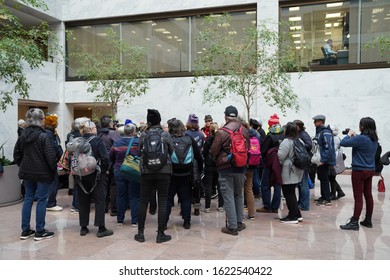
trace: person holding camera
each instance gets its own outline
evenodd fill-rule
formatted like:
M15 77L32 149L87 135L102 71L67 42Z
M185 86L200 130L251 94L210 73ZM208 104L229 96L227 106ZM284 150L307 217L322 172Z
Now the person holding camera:
M343 147L352 147L352 173L351 177L354 200L354 212L349 222L344 225L340 225L340 228L344 230L359 230L359 226L358 222L363 208L363 195L366 202L366 215L364 220L359 223L367 228L372 228L372 218L374 203L372 195L372 178L375 173L375 156L378 145L378 139L375 121L369 117L365 117L360 120L359 126L360 134L358 135L351 129L349 129L348 133L341 141L340 145Z

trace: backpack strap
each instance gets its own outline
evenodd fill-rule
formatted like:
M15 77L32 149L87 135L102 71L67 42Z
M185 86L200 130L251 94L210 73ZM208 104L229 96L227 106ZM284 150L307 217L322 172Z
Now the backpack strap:
M128 156L132 145L134 141L134 137L132 137L129 143L126 153L125 157L127 157Z

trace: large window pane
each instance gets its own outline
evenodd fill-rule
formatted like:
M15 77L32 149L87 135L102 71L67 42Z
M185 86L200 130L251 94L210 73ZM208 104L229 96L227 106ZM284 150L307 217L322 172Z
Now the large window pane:
M108 35L107 33L108 29L112 29L119 37L119 32L120 24L103 24L105 25L83 26L70 28L67 30L71 31L71 35L67 42L68 63L68 77L77 77L77 70L80 65L78 59L72 57L72 54L81 52L96 53L101 52L99 53L107 54L111 52L108 42Z
M338 2L281 8L281 21L289 23L288 30L281 30L284 32L289 32L293 38L297 52L301 58L302 66L309 65L324 65L339 64L356 63L357 24L350 23L357 23L358 14L357 1L342 1ZM333 42L330 54L325 55L322 49L327 43L330 38Z
M234 38L234 42L238 44L245 39L246 33L246 29L256 25L256 11L249 11L245 12L238 12L230 13L231 20L229 28L224 29L224 26L221 26L221 32L229 32L231 33L226 35ZM198 56L202 54L203 50L204 52L208 46L202 43L197 41L197 37L199 36L199 32L202 31L203 26L201 25L204 21L204 16L192 16L192 24L191 39L192 43L191 62L191 71L195 70L194 69L194 62ZM211 16L217 17L221 14L215 14Z
M364 47L366 43L374 38L382 35L386 35L390 37L390 0L363 0L362 3L362 17L361 44L362 48L361 57L361 63L373 62L386 61L386 58L382 56L380 52L377 48L373 48L367 49Z

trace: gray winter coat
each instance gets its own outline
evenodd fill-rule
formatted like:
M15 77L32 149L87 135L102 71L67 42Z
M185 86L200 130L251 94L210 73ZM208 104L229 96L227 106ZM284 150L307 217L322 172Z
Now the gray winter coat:
M281 143L278 150L278 155L279 161L282 165L282 184L285 185L292 184L296 184L302 181L304 170L298 168L294 166L292 161L294 153L293 148L293 140L289 138L285 138Z

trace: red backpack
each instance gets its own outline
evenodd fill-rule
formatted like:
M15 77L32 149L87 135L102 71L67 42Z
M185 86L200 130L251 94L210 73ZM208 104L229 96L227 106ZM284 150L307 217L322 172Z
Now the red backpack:
M260 164L261 159L260 144L259 139L255 136L251 136L250 139L249 158L249 165L252 166L256 166Z
M234 167L246 167L248 162L248 152L246 144L246 140L242 133L242 126L240 126L239 130L233 131L224 127L220 128L223 130L229 133L231 141L230 149L230 153L228 157L228 158L231 157L231 161Z

